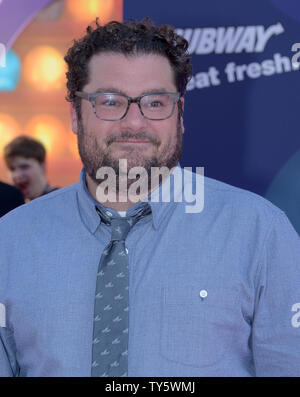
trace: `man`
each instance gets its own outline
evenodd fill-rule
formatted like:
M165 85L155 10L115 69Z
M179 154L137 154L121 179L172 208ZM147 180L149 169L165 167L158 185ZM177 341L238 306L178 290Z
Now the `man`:
M122 23L112 22L104 26L89 27L86 36L75 42L65 58L68 64L68 87L73 131L77 134L79 150L84 166L78 183L35 201L0 221L0 298L3 314L0 349L0 374L7 376L287 376L300 376L299 318L300 298L300 247L299 238L282 212L260 196L205 178L205 205L202 211L186 210L189 198L179 201L179 193L186 191L202 177L187 180L178 163L182 148L184 91L191 73L186 41L177 35L170 26L157 27L146 21ZM150 183L145 199L145 181L153 178L151 169L165 166L170 172L162 176L160 185ZM170 181L172 189L169 202L158 198ZM139 182L135 166L144 182L134 191Z
M10 172L10 176L14 185L22 192L26 200L29 201L58 189L49 185L46 176L46 151L42 143L28 136L19 136L10 142L4 149L4 159Z
M1 217L10 211L19 206L23 204L24 204L24 199L21 192L17 189L14 187L0 181L0 217Z

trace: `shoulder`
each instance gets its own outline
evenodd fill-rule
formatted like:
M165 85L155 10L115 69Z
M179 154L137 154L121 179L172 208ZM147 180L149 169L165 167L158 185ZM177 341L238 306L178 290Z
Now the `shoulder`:
M268 200L261 196L253 192L237 187L225 183L206 176L200 173L191 172L189 169L184 169L184 192L185 196L189 194L187 191L192 189L196 196L202 196L204 203L204 210L210 211L216 210L234 208L235 211L245 211L248 213L255 213L259 212L266 213L273 215L282 213L282 211Z
M63 188L59 189L33 200L26 204L16 208L4 216L0 220L0 233L1 230L18 232L18 225L24 232L24 228L32 228L34 225L43 223L46 224L50 223L55 219L59 218L63 219L68 217L68 213L74 208L76 197L76 184Z
M195 193L194 195L199 202L203 199L203 205L197 204L201 210L195 216L195 224L206 222L217 227L224 232L225 230L229 233L233 233L237 230L239 234L243 232L245 236L251 234L256 236L260 235L261 237L266 236L274 223L279 219L283 220L286 216L282 210L263 197L257 194L225 183L214 179L194 173L192 173L195 182L198 175L198 184L200 187L195 187L195 183L184 183L184 189L191 189L191 184ZM184 206L192 206L194 203L189 200L190 203ZM193 212L193 210L187 211L185 207L185 212Z
M282 210L263 197L255 193L206 177L204 177L204 206L203 210L199 215L195 217L195 224L198 229L204 228L208 236L213 230L214 241L230 241L231 247L243 247L246 256L251 246L257 253L258 258L269 246L274 252L277 248L281 255L286 255L289 250L294 253L295 258L299 258L300 239L287 216Z
M204 185L205 193L208 199L214 202L217 201L225 205L234 205L236 209L263 212L271 214L269 215L274 215L282 213L282 211L268 200L261 196L253 192L240 188L233 186L228 184L211 178L205 177L204 181Z

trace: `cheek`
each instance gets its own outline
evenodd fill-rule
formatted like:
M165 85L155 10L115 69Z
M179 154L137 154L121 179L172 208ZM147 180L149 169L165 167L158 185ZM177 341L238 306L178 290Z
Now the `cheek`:
M26 171L24 174L29 181L31 181L35 179L38 175L38 174L35 170L31 169L27 170Z
M10 172L9 175L12 181L15 182L17 179L17 174L14 172Z
M105 131L105 126L102 121L97 119L94 115L87 114L83 119L82 119L80 128L81 130L81 134L85 139L91 140L95 137L98 141L100 136L102 136L104 131Z
M13 179L11 180L15 180L21 177L23 177L24 173L25 172L21 170L18 170L10 172L10 177Z
M85 134L89 135L93 134L101 129L101 124L105 123L96 117L90 104L85 101L82 105L82 115L80 123L83 130Z
M167 123L163 126L161 127L160 132L160 138L164 145L173 145L177 138L177 134L178 124L177 120L172 120L172 122Z
M114 122L103 121L99 120L99 122L95 121L94 122L90 124L89 129L85 129L85 134L88 130L88 138L90 142L94 145L96 143L99 148L100 146L103 150L107 145L107 139L109 136L120 135L120 130L116 125L112 124Z

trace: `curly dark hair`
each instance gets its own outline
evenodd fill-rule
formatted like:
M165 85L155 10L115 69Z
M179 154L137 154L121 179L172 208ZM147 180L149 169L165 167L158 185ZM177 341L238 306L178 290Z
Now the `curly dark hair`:
M68 66L68 72L66 73L68 94L66 98L69 102L75 102L75 108L80 118L80 100L74 93L81 90L88 82L88 66L90 58L94 55L104 52L114 52L126 55L126 56L142 54L158 54L166 57L169 61L174 72L175 82L179 93L184 96L187 84L192 74L192 66L190 62L190 56L187 51L188 47L188 43L186 39L176 34L173 27L167 24L158 27L147 17L140 21L128 21L121 23L116 21L112 21L102 26L98 23L98 17L95 22L96 27L88 26L87 30L87 34L78 40L74 40L73 46L68 51L64 59Z

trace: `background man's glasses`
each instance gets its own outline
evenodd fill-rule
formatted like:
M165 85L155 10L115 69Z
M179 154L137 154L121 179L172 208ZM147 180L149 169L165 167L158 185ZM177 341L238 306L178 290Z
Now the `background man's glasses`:
M147 93L135 98L129 97L120 93L102 93L102 92L90 94L82 92L76 91L75 95L91 102L96 117L102 120L114 121L123 119L126 115L131 104L134 103L138 104L141 114L146 118L150 120L164 120L170 118L174 112L175 104L179 101L180 93L159 92L157 93Z

